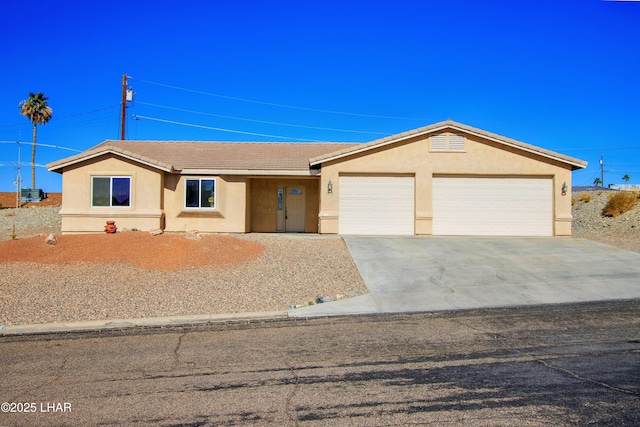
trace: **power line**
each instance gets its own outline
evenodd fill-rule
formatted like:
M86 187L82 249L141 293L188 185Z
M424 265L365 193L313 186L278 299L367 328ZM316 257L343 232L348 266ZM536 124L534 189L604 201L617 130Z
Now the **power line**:
M96 109L84 112L74 114L66 116L58 117L53 116L50 121L57 121L75 117L91 114L109 109L119 106L119 104L115 104L113 105ZM0 125L0 128L14 127L21 126L28 126L33 125L30 123L19 123L21 124Z
M139 101L136 103L154 107L167 109L184 112L211 116L236 120L239 120L258 123L275 125L310 129L341 132L357 133L379 135L387 135L386 133L369 131L354 130L331 128L302 125L268 121L253 119L237 117L197 111L155 104Z
M313 142L315 140L300 138L266 134L249 132L230 129L220 128L187 123L168 120L144 116L136 115L131 116L136 120L143 119L160 122L185 126L198 128L225 132L242 134L275 138L295 140Z
M318 112L322 113L343 115L386 119L420 121L428 121L428 119L422 118L401 117L396 116L377 115L358 113L330 110L296 106L262 101L236 97L186 88L135 78L131 76L126 76L132 79L151 84L164 87L198 94L210 96L238 101L291 109Z
M79 150L71 148L60 146L48 144L37 143L34 145L38 146L41 146L53 148L62 149L77 152L82 152L82 150ZM0 141L1 144L22 144L29 145L29 146L33 145L31 142L13 141L8 141L4 140L6 141Z
M638 146L618 147L607 147L606 149L600 148L577 148L559 149L555 149L553 150L559 152L580 151L602 151L619 150L623 150L640 149L640 145L636 145Z
M34 166L46 168L46 165L40 164L37 163L33 164L30 162L20 162L20 166L30 166L34 165ZM11 164L14 167L18 165L18 162L12 161L0 161L0 166Z

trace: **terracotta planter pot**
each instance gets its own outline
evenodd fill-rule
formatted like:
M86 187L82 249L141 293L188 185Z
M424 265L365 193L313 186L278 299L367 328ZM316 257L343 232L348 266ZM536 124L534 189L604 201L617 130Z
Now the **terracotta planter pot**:
M117 228L115 224L115 221L106 221L106 225L104 229L106 233L115 233L117 232Z

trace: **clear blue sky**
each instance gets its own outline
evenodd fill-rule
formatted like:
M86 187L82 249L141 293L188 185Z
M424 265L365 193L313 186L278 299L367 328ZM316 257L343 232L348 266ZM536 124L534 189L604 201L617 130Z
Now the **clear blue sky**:
M587 170L574 172L574 185L589 185L599 173L599 156L605 156L606 183L622 183L622 175L629 174L632 183L640 184L640 1L567 0L503 1L452 0L374 1L327 0L307 1L102 1L5 2L0 13L0 142L0 191L15 191L17 140L22 140L22 162L30 160L31 124L19 114L18 103L31 92L44 91L54 112L54 120L38 128L38 143L83 150L108 139L118 139L122 75L126 73L137 96L127 112L127 139L247 141L291 141L300 140L362 142L449 119L589 161ZM37 186L47 191L61 191L61 176L37 167ZM38 146L36 163L43 164L75 154L67 150ZM30 187L30 166L22 165L23 186ZM218 128L272 136L217 131L205 128ZM159 121L179 122L206 127L200 128Z

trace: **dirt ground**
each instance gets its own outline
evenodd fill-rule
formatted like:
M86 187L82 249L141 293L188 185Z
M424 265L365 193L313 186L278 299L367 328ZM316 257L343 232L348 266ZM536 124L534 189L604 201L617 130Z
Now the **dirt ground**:
M78 262L100 262L104 263L123 262L144 270L157 270L168 271L212 265L230 265L254 259L261 255L265 248L258 243L227 236L204 236L197 240L187 238L182 235L163 234L156 237L144 232L123 232L114 234L68 235L56 236L56 245L44 244L44 235L0 242L0 263L19 262L30 262L44 264L52 264Z

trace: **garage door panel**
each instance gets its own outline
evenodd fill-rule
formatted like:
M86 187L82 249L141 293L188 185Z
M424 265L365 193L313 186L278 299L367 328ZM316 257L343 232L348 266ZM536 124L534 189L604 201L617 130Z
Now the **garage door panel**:
M339 182L339 234L346 234L401 235L414 234L414 220L415 216L414 201L414 177L398 176L341 176Z
M553 203L552 182L551 178L493 178L433 177L433 235L444 235L549 236L553 235Z

